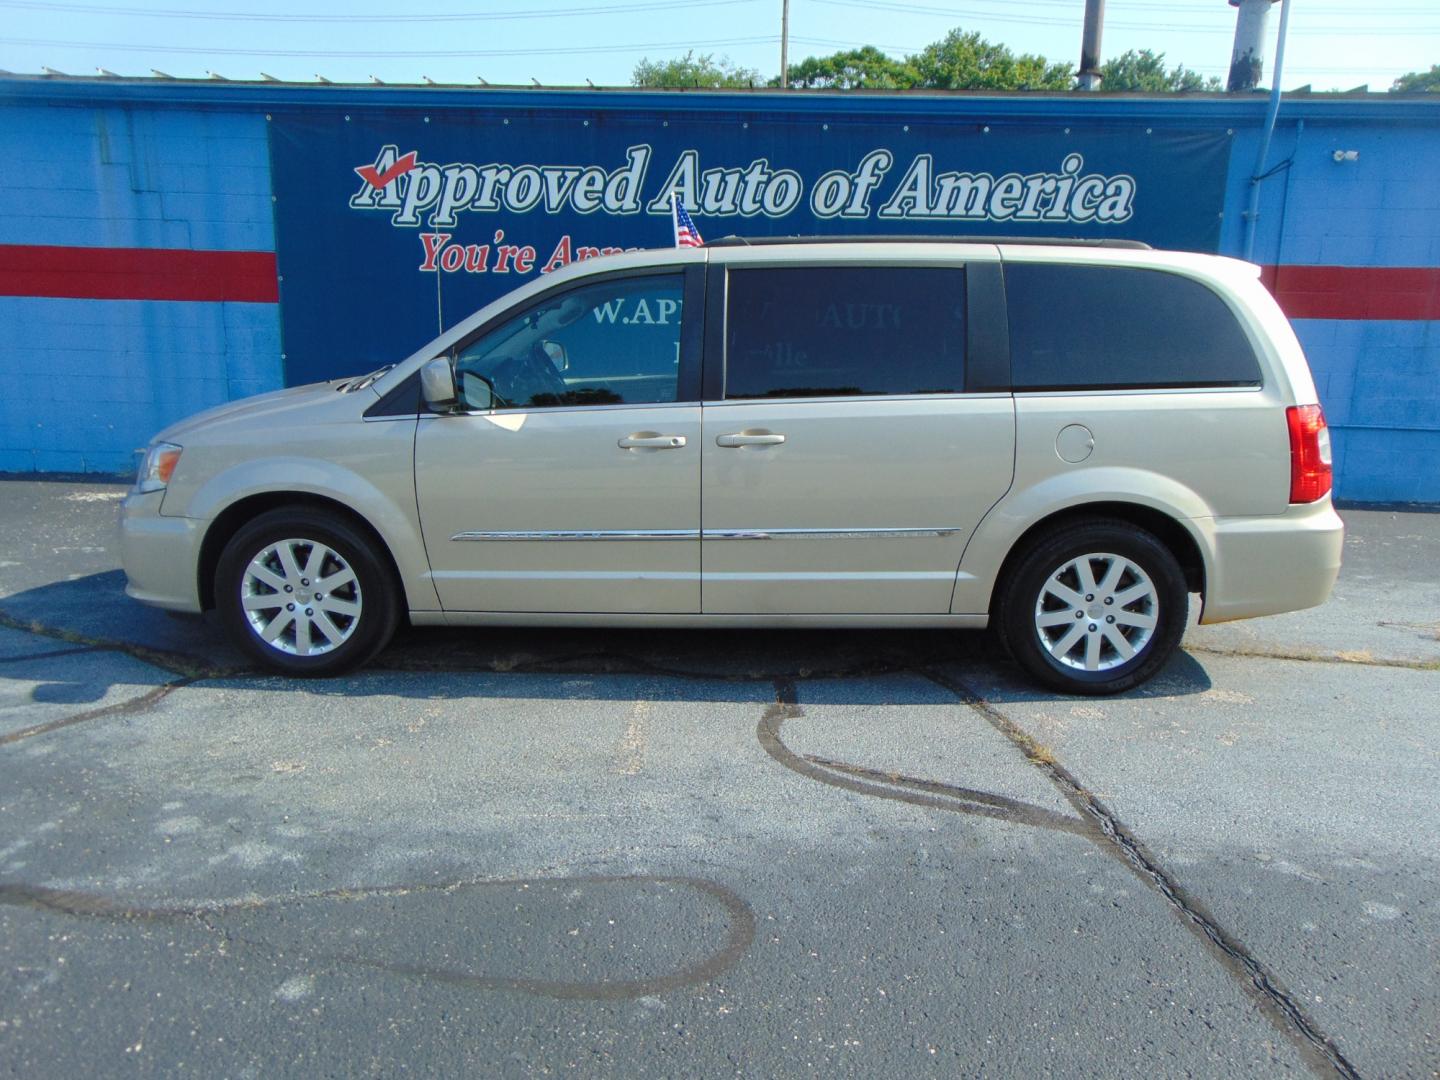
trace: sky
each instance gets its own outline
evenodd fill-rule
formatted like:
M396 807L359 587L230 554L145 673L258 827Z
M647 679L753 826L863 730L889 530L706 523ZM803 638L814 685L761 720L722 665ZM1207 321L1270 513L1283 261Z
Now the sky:
M262 72L282 80L407 83L514 84L625 86L640 59L671 59L692 50L773 76L779 71L781 0L347 0L0 0L0 70L39 74L44 66L74 75L95 75L98 67L123 76L147 76L153 68L178 77L260 78ZM871 43L897 57L919 50L957 27L1022 51L1077 65L1084 0L790 0L790 62ZM1373 6L1350 0L1286 0L1292 5L1282 87L1386 90L1398 75L1440 64L1440 0L1398 0ZM1165 59L1223 79L1228 66L1236 13L1224 0L1107 0L1102 59L1142 47L1165 53ZM1280 18L1278 5L1269 18L1265 84L1269 85Z

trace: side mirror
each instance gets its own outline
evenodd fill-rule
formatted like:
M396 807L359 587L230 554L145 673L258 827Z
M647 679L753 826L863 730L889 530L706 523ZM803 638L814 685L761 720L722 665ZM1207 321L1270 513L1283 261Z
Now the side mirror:
M446 357L439 357L425 364L421 370L421 389L424 402L432 411L443 413L454 411L458 406L454 374L450 360Z
M568 355L564 345L552 340L545 340L541 342L541 346L546 355L557 370L562 371L568 370L569 366Z

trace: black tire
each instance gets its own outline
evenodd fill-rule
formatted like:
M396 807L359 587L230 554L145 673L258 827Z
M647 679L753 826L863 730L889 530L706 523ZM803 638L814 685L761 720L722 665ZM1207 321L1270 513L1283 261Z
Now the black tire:
M228 542L218 563L215 579L216 607L224 626L239 649L264 668L287 675L306 677L332 676L365 664L389 642L399 621L399 590L387 561L365 533L340 516L312 508L299 506L269 510L244 526ZM282 546L299 572L315 552L321 575L314 584L302 577L285 593L256 576L266 570L279 587L291 581L283 567ZM244 605L247 593L262 601L272 595L278 599L253 614L261 627ZM331 595L307 591L323 580L336 581ZM261 634L276 619L282 624L273 644ZM252 562L268 552L267 560L252 572Z
M1034 679L1050 689L1077 695L1108 695L1128 690L1148 680L1167 662L1179 644L1187 622L1188 594L1182 569L1171 551L1155 535L1116 519L1080 519L1032 542L1015 560L998 589L994 623L1008 652ZM1081 572L1089 573L1096 590L1075 596L1079 604L1057 594L1066 590L1080 594ZM1108 592L1101 588L1112 567L1119 576ZM1134 649L1127 659L1121 648ZM1140 589L1140 598L1125 600ZM1148 617L1154 625L1140 626Z

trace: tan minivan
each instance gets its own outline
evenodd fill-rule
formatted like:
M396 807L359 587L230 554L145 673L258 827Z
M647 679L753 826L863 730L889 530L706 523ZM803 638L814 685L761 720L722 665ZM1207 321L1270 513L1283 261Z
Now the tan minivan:
M1301 346L1252 265L1220 257L1155 251L1130 242L731 241L592 259L539 279L483 309L401 362L362 377L285 390L226 405L171 426L149 447L120 519L130 596L178 612L216 609L240 648L268 668L295 675L330 675L365 662L384 646L402 617L417 625L995 627L1017 661L1045 686L1077 694L1116 693L1150 678L1178 646L1194 592L1207 623L1305 608L1325 601L1338 574L1343 528L1331 505L1330 441Z

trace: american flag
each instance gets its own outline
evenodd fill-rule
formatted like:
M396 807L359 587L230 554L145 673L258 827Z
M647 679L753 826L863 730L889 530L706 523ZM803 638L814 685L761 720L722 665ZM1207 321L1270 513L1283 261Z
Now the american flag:
M672 193L672 214L674 227L675 243L676 247L698 247L703 245L703 240L699 233L690 216L677 196Z

